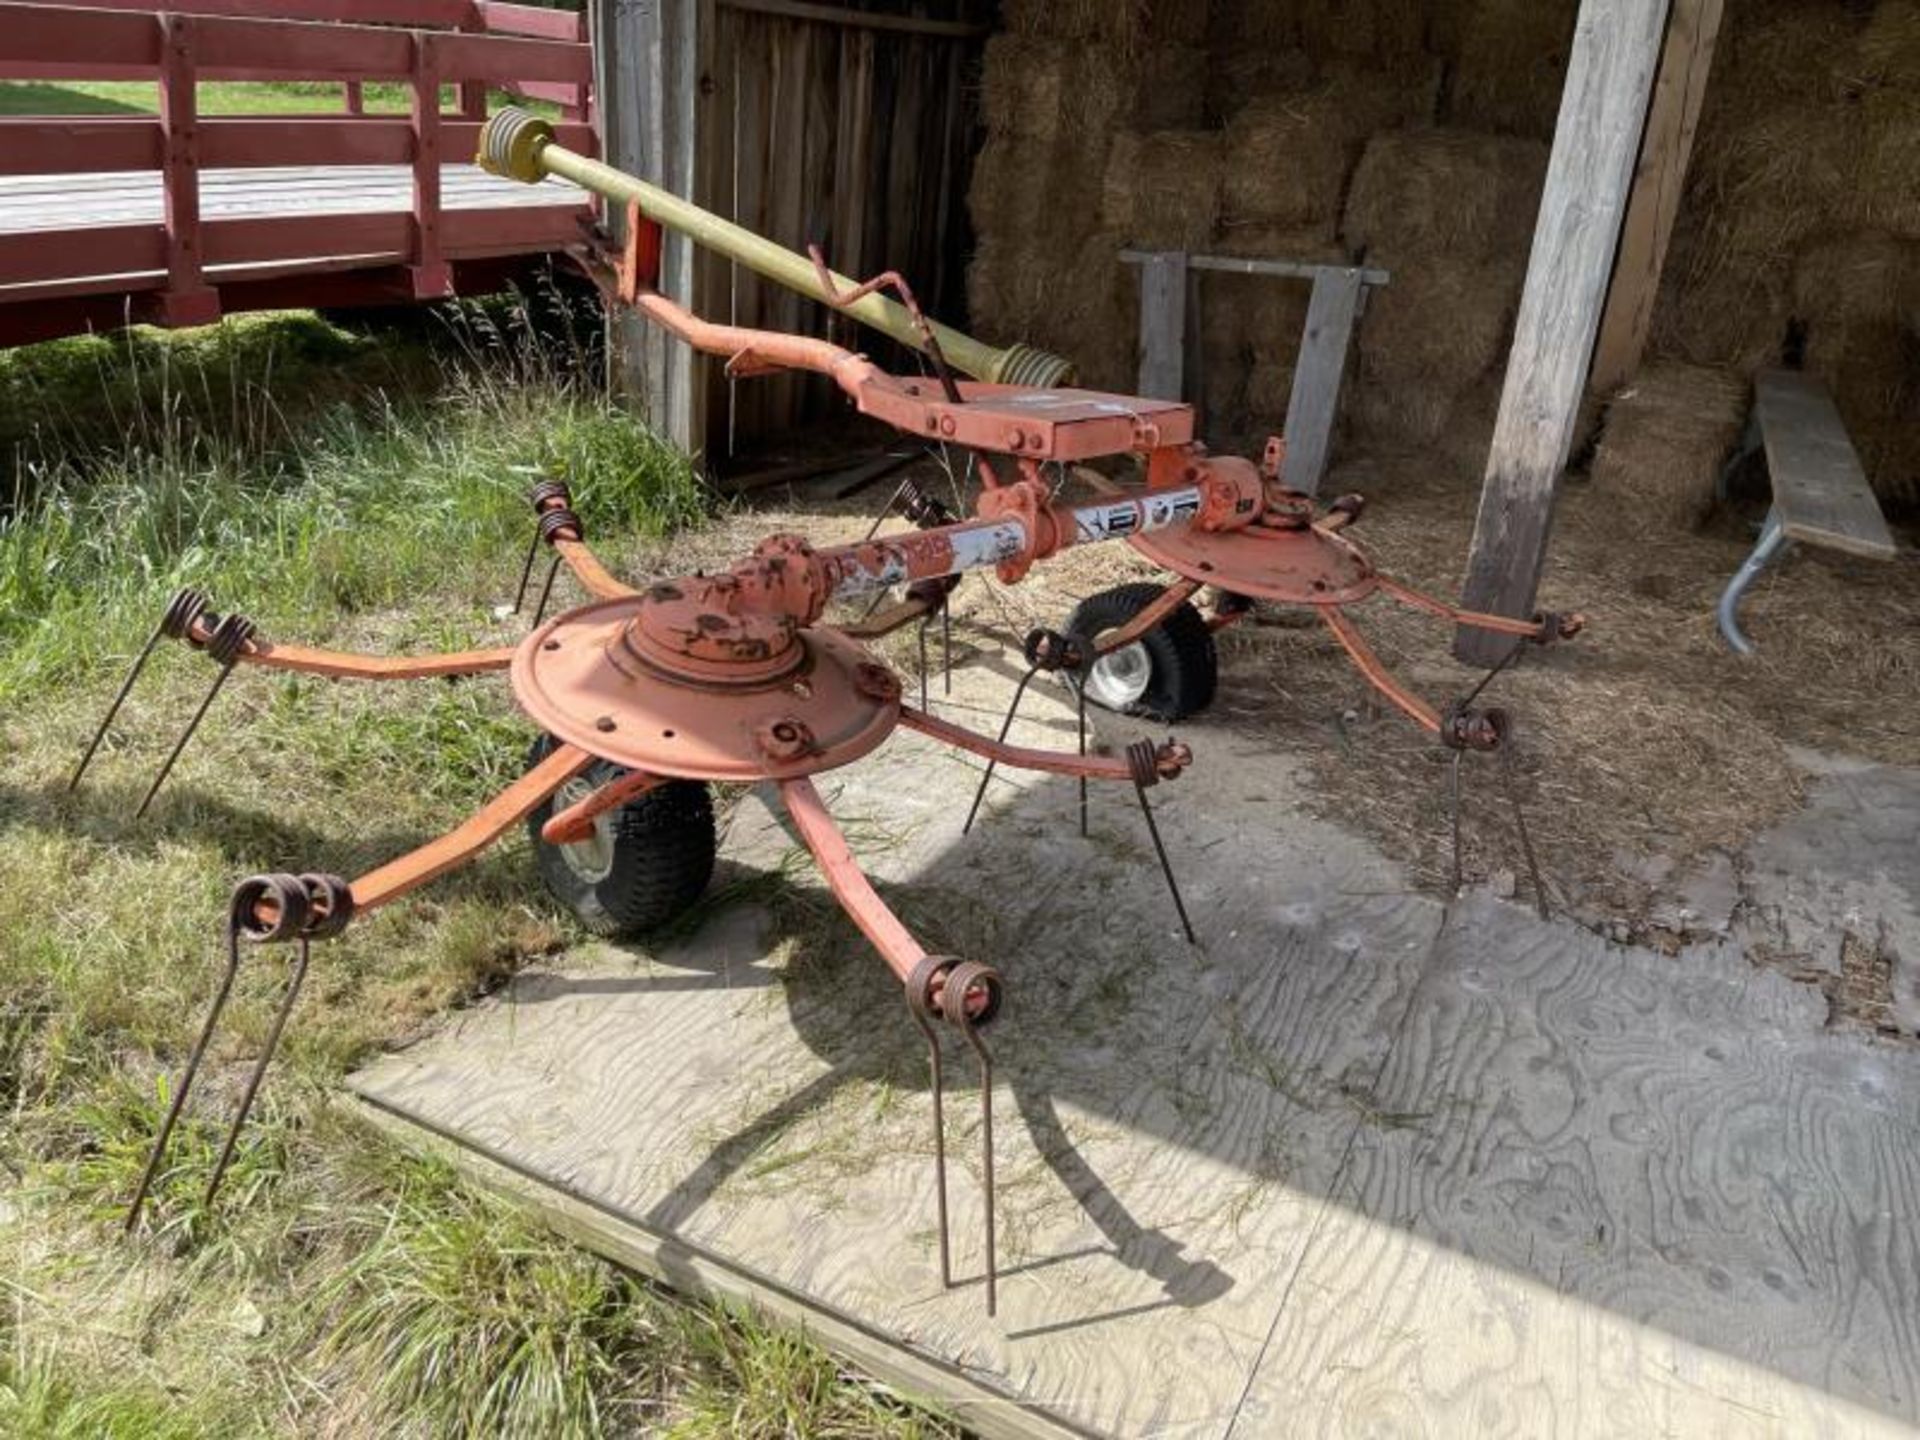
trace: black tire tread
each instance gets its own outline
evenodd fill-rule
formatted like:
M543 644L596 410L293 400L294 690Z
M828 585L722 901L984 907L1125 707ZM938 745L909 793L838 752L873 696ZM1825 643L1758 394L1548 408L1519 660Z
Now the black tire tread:
M630 939L662 927L686 912L701 897L711 877L716 853L716 832L710 790L704 781L673 780L623 805L614 817L615 854L612 870L599 882L589 883L572 871L556 847L541 839L540 830L554 810L550 799L529 815L527 825L541 875L551 893L592 933L610 939ZM603 784L628 772L610 762L598 761L585 774L595 784ZM551 736L535 743L530 760L536 764L554 748Z
M1153 663L1153 676L1147 692L1125 712L1130 715L1171 724L1210 706L1218 689L1218 657L1214 634L1192 603L1182 603L1141 640ZM1124 624L1162 596L1166 587L1152 582L1131 582L1090 596L1076 607L1066 621L1066 631L1092 638Z

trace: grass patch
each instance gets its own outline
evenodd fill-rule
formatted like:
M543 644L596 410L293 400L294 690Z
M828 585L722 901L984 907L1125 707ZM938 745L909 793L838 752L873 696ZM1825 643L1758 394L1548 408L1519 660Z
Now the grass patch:
M237 1090L261 1044L284 977L284 955L251 951L138 1241L121 1242L116 1225L221 965L217 925L233 880L262 869L361 871L442 832L520 771L533 734L498 679L365 687L241 671L146 823L131 823L132 803L210 676L205 661L173 645L161 650L77 796L63 780L125 665L175 586L191 583L257 619L267 637L385 652L509 643L525 621L496 620L492 607L511 593L529 532L528 471L566 475L608 559L644 568L707 509L693 469L612 404L591 379L594 357L528 314L472 309L433 328L361 336L304 316L231 321L207 333L70 341L0 356L0 392L20 422L0 503L0 1114L0 1433L49 1436L462 1435L926 1435L951 1429L742 1314L676 1303L339 1118L327 1098L344 1070L568 939L518 840L323 946L218 1205L200 1197Z
M156 114L159 100L157 80L118 81L0 82L0 116ZM196 87L197 108L204 117L289 114L319 115L346 114L345 87L338 82L302 81L259 82L202 80ZM370 113L406 115L410 110L411 87L399 83L367 82L362 87L363 108ZM490 110L512 103L553 117L559 110L549 102L523 101L496 91L488 93ZM442 86L441 101L443 112L457 106L457 86Z

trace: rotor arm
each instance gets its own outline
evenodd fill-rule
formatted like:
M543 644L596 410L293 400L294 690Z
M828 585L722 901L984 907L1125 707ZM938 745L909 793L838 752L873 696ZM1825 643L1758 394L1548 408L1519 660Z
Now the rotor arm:
M900 711L901 724L933 739L1001 764L1039 772L1079 778L1132 782L1140 778L1137 764L1127 756L1100 756L1050 751L1003 744L966 728L947 722L904 703ZM1175 778L1191 763L1192 753L1186 745L1169 741L1154 747L1151 766L1153 780Z

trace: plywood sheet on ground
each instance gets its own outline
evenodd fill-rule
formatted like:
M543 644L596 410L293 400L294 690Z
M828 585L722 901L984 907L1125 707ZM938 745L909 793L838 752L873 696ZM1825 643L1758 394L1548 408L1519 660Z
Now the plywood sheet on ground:
M715 904L700 927L655 951L585 948L355 1079L373 1104L491 1155L676 1253L791 1302L917 1365L988 1434L1257 1435L1382 1424L1409 1434L1466 1421L1515 1434L1766 1430L1754 1415L1856 1426L1916 1418L1920 1295L1913 1244L1920 1067L1914 1054L1823 1031L1816 992L1752 970L1733 946L1678 961L1622 949L1487 900L1442 907L1353 838L1299 813L1286 759L1254 739L1203 727L1195 772L1154 794L1203 942L1182 944L1129 792L1095 789L1092 839L1078 838L1070 783L996 780L983 830L958 836L977 766L908 735L822 787L885 894L935 950L998 961L1010 980L1008 1015L993 1033L1004 1278L997 1320L981 1305L977 1087L956 1048L949 1122L959 1289L938 1286L924 1054L893 982L825 896L773 814L752 798L734 810ZM990 729L1010 678L985 666L964 674L952 717ZM1014 739L1071 746L1071 712L1044 694ZM1107 738L1132 739L1140 726L1106 718Z

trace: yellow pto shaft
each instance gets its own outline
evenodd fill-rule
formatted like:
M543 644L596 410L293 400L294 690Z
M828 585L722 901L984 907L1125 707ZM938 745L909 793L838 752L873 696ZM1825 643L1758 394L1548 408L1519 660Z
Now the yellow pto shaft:
M477 161L487 171L532 184L554 174L621 206L634 201L650 220L809 298L827 302L812 260L719 217L664 189L558 145L549 123L511 106L494 114L482 130ZM1072 378L1071 362L1023 344L994 348L937 322L930 322L947 363L971 377L996 383L1041 386L1062 385ZM874 292L843 308L856 319L919 351L924 341L907 310L893 299ZM834 274L835 287L852 290L855 282Z

